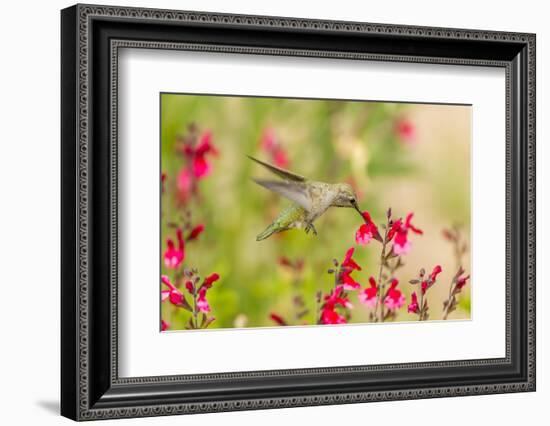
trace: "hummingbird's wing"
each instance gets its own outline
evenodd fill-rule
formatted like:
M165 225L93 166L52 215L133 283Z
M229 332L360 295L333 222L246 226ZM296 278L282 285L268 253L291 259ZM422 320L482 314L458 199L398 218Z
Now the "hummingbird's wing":
M266 163L251 156L248 156L250 159L263 166L273 173L285 180L295 182L305 182L306 178L300 175L294 173L273 165Z
M312 210L312 200L305 183L301 182L275 181L253 178L254 182L291 200L308 211Z

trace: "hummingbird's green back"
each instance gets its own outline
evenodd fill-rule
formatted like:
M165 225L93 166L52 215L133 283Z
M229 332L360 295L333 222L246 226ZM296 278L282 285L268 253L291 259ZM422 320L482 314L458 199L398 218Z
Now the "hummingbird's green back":
M265 239L275 233L283 231L300 226L304 221L307 214L306 210L300 206L293 204L283 210L265 230L256 237L257 241Z

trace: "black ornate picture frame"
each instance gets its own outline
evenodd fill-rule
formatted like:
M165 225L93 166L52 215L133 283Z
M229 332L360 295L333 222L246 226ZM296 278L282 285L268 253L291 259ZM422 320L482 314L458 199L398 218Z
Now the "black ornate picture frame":
M61 295L62 343L61 414L75 420L84 420L287 407L529 391L535 391L535 35L515 33L314 20L85 5L76 5L61 12L62 84L62 184L62 272ZM175 376L120 378L118 374L117 271L118 247L117 123L118 51L121 47L188 50L360 60L484 66L504 68L506 75L506 208L506 357L493 359L376 365Z

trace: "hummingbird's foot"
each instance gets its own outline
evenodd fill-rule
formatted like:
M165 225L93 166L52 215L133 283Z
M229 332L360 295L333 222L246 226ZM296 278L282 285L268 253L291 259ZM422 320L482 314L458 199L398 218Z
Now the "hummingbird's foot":
M313 224L314 223L309 223L306 228L305 230L307 235L311 229L312 233L316 236L318 235L316 230Z

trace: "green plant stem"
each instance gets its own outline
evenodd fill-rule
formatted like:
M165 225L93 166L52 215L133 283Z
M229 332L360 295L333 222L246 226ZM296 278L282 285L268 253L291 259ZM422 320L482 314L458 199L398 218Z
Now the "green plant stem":
M198 329L198 323L197 312L198 314L197 305L197 287L195 283L193 283L193 310L192 317L193 325L194 329Z
M424 303L424 293L421 288L420 291L420 298L419 317L419 321L422 321L423 315L423 311L424 311L423 307Z
M382 322L384 321L384 309L383 305L384 287L385 287L382 282L382 275L383 269L385 262L386 253L387 239L389 228L389 219L385 231L380 259L380 264L378 278L378 288L379 292L377 304L381 305L380 306L380 312L379 321Z
M445 306L442 319L446 321L449 313L449 309L452 299L455 285L452 281L449 290L449 295L447 301L447 305Z

